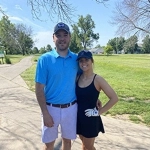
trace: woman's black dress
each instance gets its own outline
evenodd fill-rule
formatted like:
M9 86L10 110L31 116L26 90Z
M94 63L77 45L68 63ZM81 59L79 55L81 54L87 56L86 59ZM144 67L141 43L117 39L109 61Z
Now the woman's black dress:
M77 118L77 134L83 135L84 137L88 138L92 138L98 136L99 131L100 132L105 133L102 121L100 116L93 117L95 116L87 117L85 114L85 110L88 109L92 109L96 107L96 103L98 99L99 95L99 91L95 88L94 81L96 74L95 75L92 82L89 86L82 88L78 86L78 82L80 77L78 79L76 85L76 91L78 107Z

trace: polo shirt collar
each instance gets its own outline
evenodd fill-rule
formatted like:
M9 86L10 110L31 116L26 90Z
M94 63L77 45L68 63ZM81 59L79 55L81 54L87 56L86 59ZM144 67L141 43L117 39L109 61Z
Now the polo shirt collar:
M61 57L57 52L56 49L53 49L52 52L53 54L56 58ZM70 49L68 49L68 53L66 57L64 58L72 57L72 53L71 53Z

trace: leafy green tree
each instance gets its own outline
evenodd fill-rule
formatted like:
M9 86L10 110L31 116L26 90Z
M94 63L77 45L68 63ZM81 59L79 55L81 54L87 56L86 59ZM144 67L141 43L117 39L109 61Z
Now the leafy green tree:
M45 47L41 47L39 51L40 54L43 54L47 52Z
M91 47L94 41L97 41L99 38L99 33L97 33L95 34L93 30L95 28L95 24L91 17L91 15L86 15L88 16L84 17L81 15L79 18L78 23L73 25L72 24L73 34L77 35L76 36L76 40L79 46L79 43L81 43L83 48L86 49L89 47Z
M150 53L150 36L148 35L143 39L142 43L143 41L142 48L143 52L146 53Z
M124 37L118 37L120 38L116 38L116 43L117 53L122 51L123 49L123 48L125 41Z
M115 51L116 54L122 50L123 50L123 47L125 40L123 37L116 37L113 39L109 40L107 44L112 46L114 51Z
M34 43L32 39L32 31L30 27L28 28L23 24L19 24L15 26L16 28L16 36L15 34L16 38L16 41L19 47L20 48L23 55L28 54L29 54L30 49L33 47L33 43Z
M34 47L32 51L33 54L38 54L39 52L38 48L36 47Z
M117 46L116 45L117 41L116 43L116 38L112 38L114 39L110 39L107 44L108 45L110 45L113 49L115 52L116 54L117 52Z
M137 49L137 43L138 39L137 36L133 35L135 36L132 36L125 41L124 45L124 49L125 53L129 53L133 54Z
M74 32L71 34L71 38L70 47L69 45L70 50L76 53L78 53L82 48L82 46L80 42L77 38L76 34Z
M46 47L46 51L51 51L52 49L51 45L48 44Z
M113 53L113 47L110 45L108 45L104 48L105 54L109 55Z
M31 35L32 37L32 31L24 25L23 24L19 24L17 25L11 23L7 16L3 16L1 20L0 21L0 42L3 47L4 45L5 50L7 54L24 54L22 55L28 54L33 45L33 41Z
M14 26L10 21L7 16L3 16L1 20L0 21L0 40L1 46L4 46L4 48L7 54L10 53L8 54L13 54L13 53L12 51L16 49L15 39L12 38L12 34L15 30L15 27Z

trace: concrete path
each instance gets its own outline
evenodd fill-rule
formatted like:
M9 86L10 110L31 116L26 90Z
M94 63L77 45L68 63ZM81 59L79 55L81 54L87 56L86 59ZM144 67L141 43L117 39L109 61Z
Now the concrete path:
M40 140L41 130L41 116L40 109L37 103L34 93L29 90L26 84L19 74L20 74L32 65L31 60L32 56L30 56L25 58L20 62L14 65L0 65L0 150L42 150L43 145ZM96 139L95 146L97 150L150 150L150 128L143 125L138 125L127 121L119 120L109 117L102 116L103 121L106 133L101 135L101 132ZM81 150L81 143L78 137L75 141L72 141L72 150ZM55 150L61 150L61 140L60 135L55 144Z

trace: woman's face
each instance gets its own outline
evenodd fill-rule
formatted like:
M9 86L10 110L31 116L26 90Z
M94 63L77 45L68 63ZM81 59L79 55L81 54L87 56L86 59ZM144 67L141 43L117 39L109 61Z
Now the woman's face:
M91 59L85 58L80 58L79 61L79 67L84 71L89 71L87 70L92 69L92 63L93 63Z

